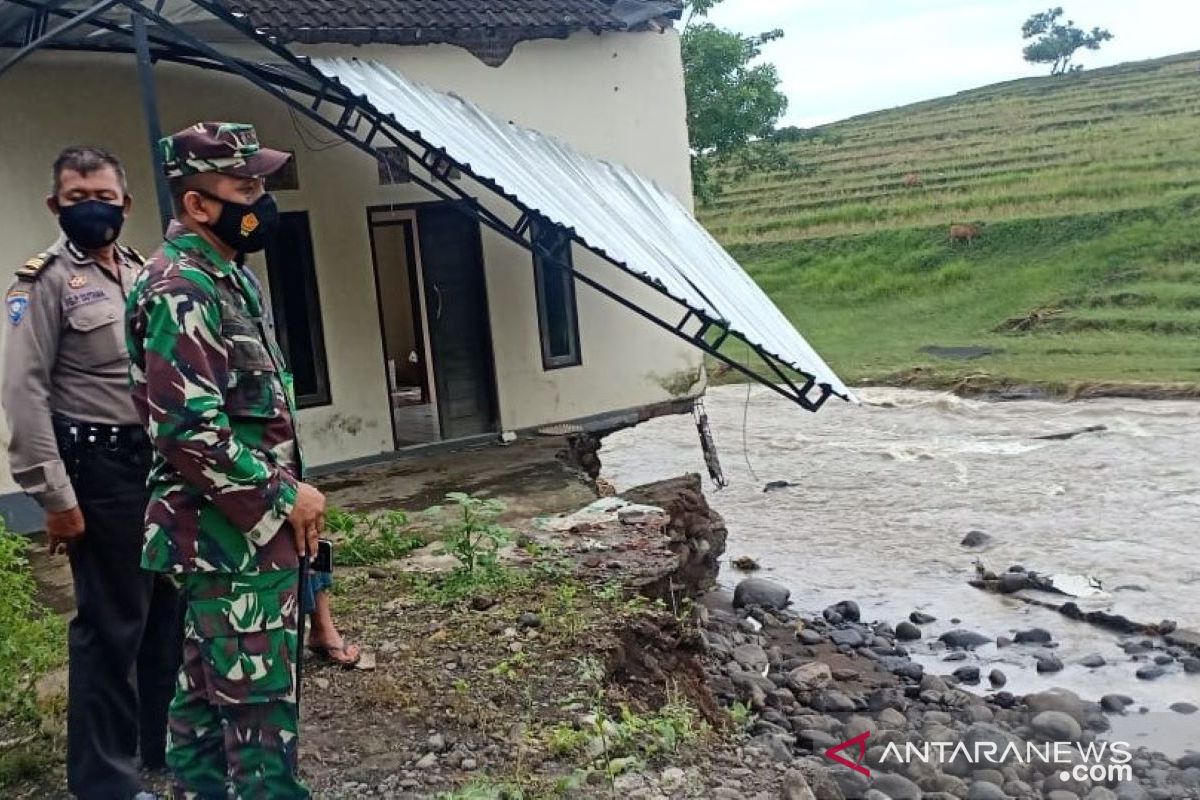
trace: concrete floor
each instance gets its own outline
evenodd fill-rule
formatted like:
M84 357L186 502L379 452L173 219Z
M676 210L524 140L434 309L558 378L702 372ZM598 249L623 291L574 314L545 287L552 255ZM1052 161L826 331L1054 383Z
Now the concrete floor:
M519 440L508 445L490 445L452 453L414 454L386 464L356 469L323 477L314 483L327 494L328 504L347 510L360 512L385 509L415 512L442 503L447 492L463 492L502 501L508 509L501 520L509 525L539 516L576 510L597 499L595 492L582 475L557 457L567 447L562 437L535 437Z

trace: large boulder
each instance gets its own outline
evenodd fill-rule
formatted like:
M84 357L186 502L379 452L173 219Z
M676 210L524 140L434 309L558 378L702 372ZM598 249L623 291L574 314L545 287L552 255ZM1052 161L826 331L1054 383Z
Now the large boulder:
M788 686L795 690L803 692L824 688L830 685L833 679L832 672L829 666L822 662L812 662L802 665L790 671L787 676Z
M784 610L790 603L790 590L786 587L772 581L760 578L749 578L739 583L735 589L733 602L734 608L743 608L751 606L757 606L770 610Z
M1078 742L1082 736L1082 727L1071 715L1060 711L1043 711L1033 717L1030 723L1035 732L1044 742Z
M993 640L981 634L961 629L955 629L942 634L939 638L946 646L952 649L963 649L972 650L984 644L992 642Z

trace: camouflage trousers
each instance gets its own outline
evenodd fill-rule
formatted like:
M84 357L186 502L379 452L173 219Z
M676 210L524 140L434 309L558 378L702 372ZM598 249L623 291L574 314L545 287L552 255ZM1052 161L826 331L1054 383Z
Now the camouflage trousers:
M297 570L285 570L252 575L193 573L178 579L186 611L183 663L169 714L168 764L174 775L173 796L178 800L227 800L230 785L237 800L289 800L311 796L297 776L298 714L295 689L295 661L297 654Z

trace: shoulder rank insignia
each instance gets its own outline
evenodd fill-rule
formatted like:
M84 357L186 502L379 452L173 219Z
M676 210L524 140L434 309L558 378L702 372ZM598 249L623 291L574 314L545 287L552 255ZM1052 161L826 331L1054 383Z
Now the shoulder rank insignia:
M53 260L54 256L47 252L43 252L28 260L16 273L17 277L22 280L31 282L36 280L45 266Z
M142 254L132 247L125 245L120 245L121 249L124 254L135 266L140 267L144 265L147 259Z

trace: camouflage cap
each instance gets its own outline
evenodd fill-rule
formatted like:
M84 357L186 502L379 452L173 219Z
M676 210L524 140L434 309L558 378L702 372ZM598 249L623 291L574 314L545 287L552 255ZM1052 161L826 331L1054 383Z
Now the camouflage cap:
M159 144L164 164L164 173L168 179L208 172L216 172L243 177L258 177L268 175L280 169L292 155L288 153L261 147L254 127L248 124L219 122L202 122L160 140Z

